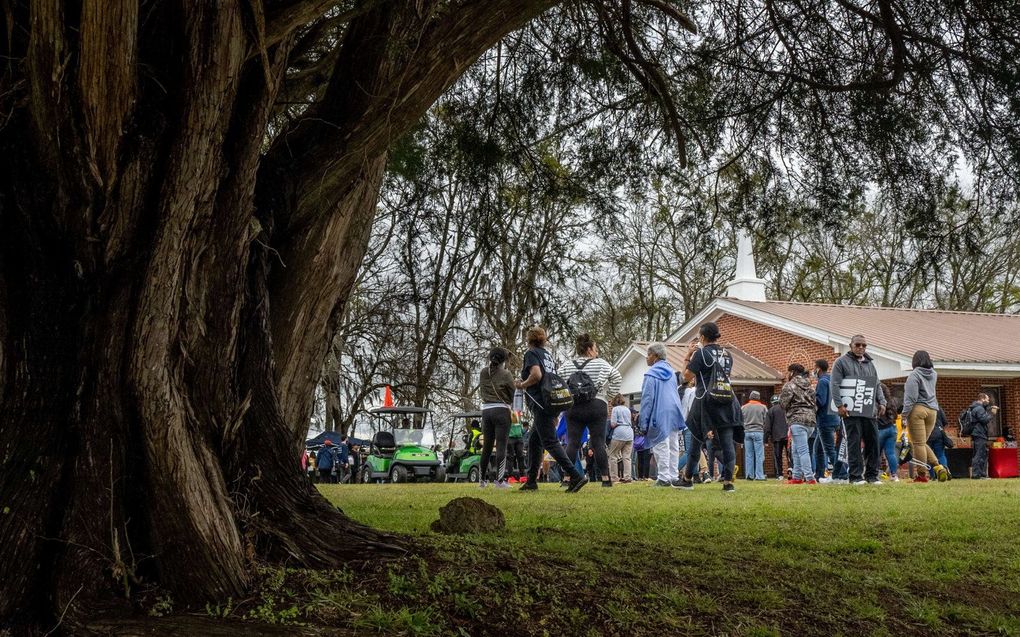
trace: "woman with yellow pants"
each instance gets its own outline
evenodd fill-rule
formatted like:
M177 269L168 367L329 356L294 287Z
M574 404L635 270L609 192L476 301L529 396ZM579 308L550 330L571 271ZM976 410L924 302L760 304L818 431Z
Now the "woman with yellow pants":
M940 463L932 449L928 446L927 441L935 426L938 408L936 393L937 374L934 369L930 356L926 351L920 350L914 353L912 361L912 370L907 379L904 390L902 417L906 423L914 463L917 469L915 482L928 482L928 468L932 470L939 481L948 480L948 471Z

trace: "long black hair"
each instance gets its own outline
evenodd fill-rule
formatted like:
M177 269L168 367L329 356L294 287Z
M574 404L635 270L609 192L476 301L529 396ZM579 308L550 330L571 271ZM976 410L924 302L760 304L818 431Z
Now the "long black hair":
M490 351L488 356L490 369L494 369L505 363L508 358L508 354L507 350L501 347L493 347Z
M914 353L912 360L912 367L915 368L921 367L930 369L933 368L933 363L928 352L924 350L919 350Z

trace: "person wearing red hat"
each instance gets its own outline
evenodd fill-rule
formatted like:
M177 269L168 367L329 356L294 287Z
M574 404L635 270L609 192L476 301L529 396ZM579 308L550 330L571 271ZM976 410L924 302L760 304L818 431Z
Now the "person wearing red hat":
M320 477L320 482L332 483L332 472L336 459L333 449L333 444L331 440L326 439L323 446L318 453L316 462Z

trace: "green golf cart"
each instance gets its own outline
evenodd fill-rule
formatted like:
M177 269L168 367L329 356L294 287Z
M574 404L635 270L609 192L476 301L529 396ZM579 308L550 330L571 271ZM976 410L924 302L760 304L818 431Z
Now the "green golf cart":
M481 421L481 411L476 411L455 413L452 417L452 423L450 429L450 440L460 443L459 447L447 452L449 456L446 460L446 480L455 482L463 480L477 483L481 480L480 463L481 454L478 449L468 449L466 440L460 437L459 430L466 428L472 420Z
M426 425L431 418L431 410L421 407L379 407L369 412L376 423L376 432L372 439L369 452L362 470L362 483L379 482L401 483L418 480L438 482L444 481L444 469L433 450L422 444Z

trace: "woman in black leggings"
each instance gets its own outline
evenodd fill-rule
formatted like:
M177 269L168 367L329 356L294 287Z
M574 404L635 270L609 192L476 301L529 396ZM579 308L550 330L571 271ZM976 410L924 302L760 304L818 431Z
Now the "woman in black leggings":
M494 446L496 451L496 478L494 484L497 488L508 488L506 455L509 431L511 424L511 404L514 392L513 377L504 365L508 358L508 353L504 348L496 347L489 352L489 366L481 370L479 377L479 390L482 402L482 428L483 444L480 461L480 487L487 487L488 469Z
M512 483L522 480L526 475L527 469L525 457L525 441L527 437L527 431L523 422L514 423L512 420L508 437L507 460L508 471L509 477L507 482Z
M528 439L528 481L520 490L537 490L537 474L542 465L542 449L547 450L558 465L562 473L571 476L571 485L567 492L577 492L588 482L588 478L579 472L564 451L556 435L556 421L558 413L544 405L540 384L545 373L556 373L556 366L551 356L545 348L546 336L544 329L536 326L528 330L527 337L529 348L525 355L521 378L514 383L517 389L525 389L526 399L533 416L532 426Z
M560 376L567 381L577 372L583 372L591 382L595 394L583 403L577 395L574 406L566 412L567 426L567 442L566 455L572 460L576 460L584 429L589 429L589 445L593 453L587 461L594 461L604 487L612 487L609 468L606 441L609 415L608 396L615 396L619 391L622 378L620 372L607 361L599 357L597 344L588 333L577 336L575 350L579 358L568 360L561 366Z

